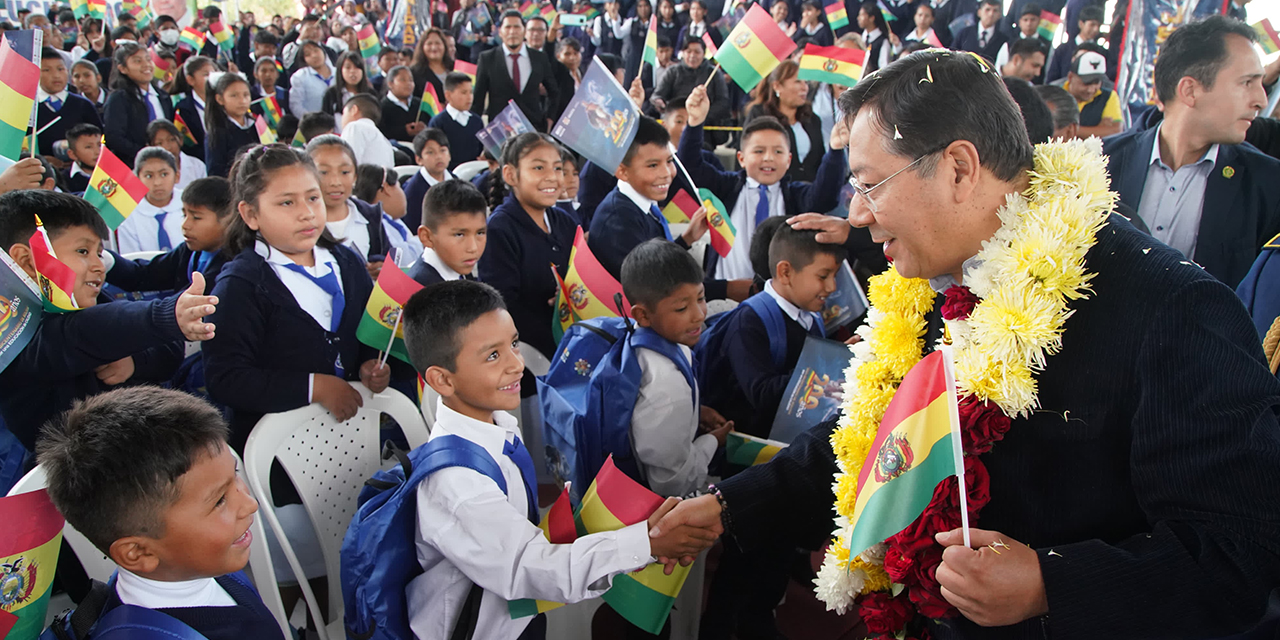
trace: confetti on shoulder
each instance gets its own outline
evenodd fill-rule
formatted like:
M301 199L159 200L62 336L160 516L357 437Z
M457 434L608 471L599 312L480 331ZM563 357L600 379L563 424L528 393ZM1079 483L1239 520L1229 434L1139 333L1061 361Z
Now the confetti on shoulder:
M1047 556L1050 556L1063 557L1062 555L1054 550L1051 549L1047 554Z
M918 83L922 83L926 82L933 83L934 81L932 74L930 65L926 65L926 77L921 79Z
M895 131L894 136L894 140L899 140L903 139L903 137L898 129L897 125L895 125L894 130Z
M1151 249L1152 248L1144 248L1141 252L1145 255L1149 253Z

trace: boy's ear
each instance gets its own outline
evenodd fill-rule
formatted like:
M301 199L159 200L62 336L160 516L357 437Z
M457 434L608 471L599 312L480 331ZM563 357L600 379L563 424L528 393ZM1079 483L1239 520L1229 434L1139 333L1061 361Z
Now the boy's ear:
M649 327L651 324L652 315L649 309L642 303L638 303L631 306L631 314L636 323L642 327Z
M147 576L156 570L159 564L159 559L151 548L155 541L141 536L128 536L117 540L110 545L108 555L117 565L137 575Z
M739 150L735 152L739 167L745 167L743 151Z
M32 251L28 245L21 243L16 243L7 248L7 252L17 265L22 268L30 278L35 279L36 275Z
M774 274L774 278L775 278L784 283L789 283L791 278L795 275L795 270L789 261L785 260L780 260L775 267Z
M440 366L432 366L423 373L423 377L425 382L442 397L452 397L455 392L452 373Z
M417 236L424 247L433 248L434 250L434 238L430 229L425 225L420 225L417 231Z
M615 172L615 176L619 181L624 182L629 182L628 177L628 168L625 162L620 162Z

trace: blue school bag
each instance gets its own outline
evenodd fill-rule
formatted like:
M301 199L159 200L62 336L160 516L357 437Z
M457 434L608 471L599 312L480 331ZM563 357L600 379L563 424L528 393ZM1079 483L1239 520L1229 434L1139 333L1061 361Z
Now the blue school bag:
M693 372L678 346L649 329L634 327L627 318L596 318L574 323L565 333L547 374L536 379L543 417L548 466L559 481L571 481L571 497L578 501L610 454L618 468L636 481L646 485L631 446L630 435L631 418L638 396L642 373L635 350L643 348L658 352L673 361L684 375L697 402L696 382Z
M706 378L709 374L708 359L713 356L723 356L727 321L732 315L746 309L751 309L763 322L767 333L771 358L775 367L780 368L784 365L786 358L786 329L782 310L777 303L768 293L762 291L750 297L734 308L711 317L706 322L706 328L694 350L694 367L697 372L699 384L707 388L717 382Z
M76 608L55 616L52 625L39 636L39 640L207 640L205 636L181 621L160 611L133 605L121 604L103 613L102 611L115 588L117 575L113 574L107 584L91 580L90 591ZM227 576L249 590L257 592L242 573L236 572Z
M503 492L507 493L506 481L497 463L484 448L459 436L445 435L434 439L408 453L387 446L384 456L397 456L401 462L390 470L375 473L358 495L358 507L340 548L340 568L344 605L344 626L348 638L364 640L414 640L409 625L406 586L423 572L416 556L416 489L421 482L434 472L449 467L465 467L478 472L494 481ZM454 627L453 638L469 638L476 625L482 589L474 583Z

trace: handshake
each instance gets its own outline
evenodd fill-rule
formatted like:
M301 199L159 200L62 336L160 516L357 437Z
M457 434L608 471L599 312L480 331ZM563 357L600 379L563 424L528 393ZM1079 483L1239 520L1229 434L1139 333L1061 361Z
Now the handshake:
M670 575L678 562L681 566L688 566L702 550L710 548L724 531L721 521L721 506L715 495L705 495L691 499L668 498L648 519L648 523L652 554L665 566L664 572Z

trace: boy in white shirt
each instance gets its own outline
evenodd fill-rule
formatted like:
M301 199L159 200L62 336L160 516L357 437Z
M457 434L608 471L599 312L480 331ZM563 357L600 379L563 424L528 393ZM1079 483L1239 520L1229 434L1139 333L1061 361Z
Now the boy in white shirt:
M406 590L411 627L417 639L449 638L472 583L484 588L474 634L477 639L508 640L540 633L545 617L511 619L507 601L528 598L570 603L602 595L611 585L611 577L647 566L653 557L696 555L701 540L712 540L713 532L695 529L668 532L651 539L647 531L676 501L670 498L649 520L615 531L582 536L570 544L551 544L537 525L536 482L529 453L521 441L514 419L505 412L519 408L524 362L517 346L519 336L499 293L490 286L465 280L436 283L415 294L403 309L406 344L415 369L440 396L431 440L453 434L483 447L500 467L508 488L507 496L485 475L462 466L440 469L417 486L416 543L418 560L425 572L412 580Z
M344 105L341 137L349 143L356 153L358 164L372 164L391 169L395 168L394 150L391 144L378 128L376 123L381 116L380 104L371 96L364 93L350 97Z
M117 251L122 254L144 251L155 251L168 252L184 241L181 190L176 188L178 173L176 161L171 153L160 147L146 147L139 152L135 160L135 173L148 188L148 193L131 214L117 229Z

